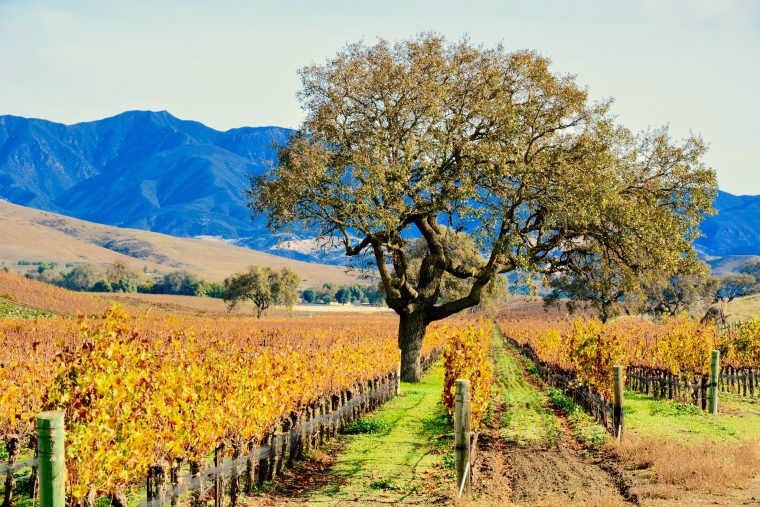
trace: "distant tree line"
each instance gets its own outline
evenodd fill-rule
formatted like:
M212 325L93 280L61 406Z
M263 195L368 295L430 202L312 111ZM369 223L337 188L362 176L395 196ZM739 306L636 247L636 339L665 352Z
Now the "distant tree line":
M104 270L92 264L86 263L74 265L66 264L67 269L56 272L57 263L30 263L25 265L37 266L37 269L29 271L25 276L76 291L167 294L196 296L223 297L223 283L206 281L187 271L176 270L162 275L155 273L149 274L146 266L142 273L135 271L122 261L116 261Z
M164 274L149 273L146 266L140 274L121 261L116 261L104 270L92 264L86 263L74 265L66 265L71 269L55 272L56 263L28 263L23 265L38 266L25 274L29 278L35 279L76 291L134 293L200 296L224 299L231 312L241 303L247 300L251 301L257 310L258 317L272 305L282 305L291 307L298 302L299 295L297 290L300 279L298 274L286 268L279 271L255 266L250 266L247 272L235 274L220 282L207 281L187 271L181 270L172 271Z
M376 286L355 284L349 285L339 285L330 283L326 283L321 286L308 288L300 292L300 296L304 303L311 304L328 304L334 302L342 304L361 304L382 305L384 302L384 295L380 289Z
M655 316L673 316L685 313L706 319L725 320L725 304L737 298L760 293L760 261L750 261L740 266L736 272L717 276L710 273L710 267L702 261L685 266L675 275L651 277L635 288L625 287L614 272L588 273L584 276L572 274L554 277L548 281L550 292L543 297L546 304L556 304L562 299L567 299L566 306L572 312L585 303L595 308L603 321L622 313L643 313ZM603 270L601 264L598 269Z

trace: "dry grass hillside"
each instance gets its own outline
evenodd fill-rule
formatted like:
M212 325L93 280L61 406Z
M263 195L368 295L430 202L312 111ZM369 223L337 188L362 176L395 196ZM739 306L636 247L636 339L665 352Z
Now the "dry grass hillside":
M68 263L89 263L105 266L119 260L126 262L134 269L164 272L180 269L187 270L209 280L221 280L233 273L241 271L251 264L276 268L288 267L301 275L303 287L330 282L341 284L355 283L358 278L339 267L298 261L240 247L214 240L181 238L146 231L106 226L12 204L0 200L0 262L15 270L24 271L29 268L17 265L19 260L55 262L62 266Z
M760 316L760 294L755 294L749 296L739 297L728 303L726 309L726 315L729 322L736 322L745 320L752 317Z

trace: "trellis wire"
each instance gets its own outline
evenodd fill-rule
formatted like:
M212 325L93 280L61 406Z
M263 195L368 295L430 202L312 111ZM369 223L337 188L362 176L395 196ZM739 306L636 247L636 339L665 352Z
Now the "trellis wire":
M8 463L0 463L0 474L7 474L9 471L14 473L25 468L30 468L36 466L38 462L37 458L31 458L22 462L18 462L9 467Z
M631 365L626 370L626 383L629 388L637 392L650 395L661 399L665 398L701 406L702 409L707 410L710 384L709 376L705 374L673 374L669 370L635 365ZM742 396L753 397L760 394L760 371L753 367L741 367L725 366L720 369L717 387L723 392L729 392Z

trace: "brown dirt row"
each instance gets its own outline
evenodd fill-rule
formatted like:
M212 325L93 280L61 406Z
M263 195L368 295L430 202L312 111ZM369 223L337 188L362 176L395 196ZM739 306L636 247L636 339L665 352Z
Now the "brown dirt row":
M498 399L488 432L481 440L481 449L477 464L479 476L475 493L479 504L504 505L585 505L600 506L637 504L637 498L630 494L630 487L617 466L608 462L608 457L593 453L574 438L564 414L555 409L543 392L543 386L528 373L514 351L497 343L507 353L520 365L520 372L531 387L543 395L545 407L553 411L560 426L553 442L529 440L519 441L504 439L501 429L506 408L502 399Z

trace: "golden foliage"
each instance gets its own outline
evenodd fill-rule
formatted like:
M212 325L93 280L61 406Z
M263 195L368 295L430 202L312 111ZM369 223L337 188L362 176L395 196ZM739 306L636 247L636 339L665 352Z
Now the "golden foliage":
M308 403L375 378L395 372L399 359L396 335L398 320L389 316L364 316L360 322L351 316L326 316L307 320L228 318L130 316L116 306L97 318L22 320L0 320L0 433L32 434L35 414L46 408L65 409L67 424L67 464L72 497L81 499L91 487L100 495L123 491L143 479L149 466L159 461L180 457L198 461L223 442L256 442L278 421ZM434 333L423 343L423 356L440 346L441 336Z
M709 373L711 351L720 348L722 364L732 366L760 365L760 319L751 319L722 334L711 324L702 324L685 316L666 318L660 325L641 318L621 318L605 324L593 319L577 319L571 322L558 321L550 322L538 319L501 320L499 324L504 333L522 345L530 345L543 362L576 372L577 379L609 398L611 394L611 369L614 364L641 366L666 370L673 374L688 377Z
M493 380L492 366L489 357L492 333L490 326L483 322L470 325L441 326L431 329L428 333L434 343L442 340L436 336L442 337L445 344L443 355L445 371L443 398L443 403L449 412L453 414L455 403L455 380L460 379L470 379L470 395L472 428L476 430L480 427L488 406Z

